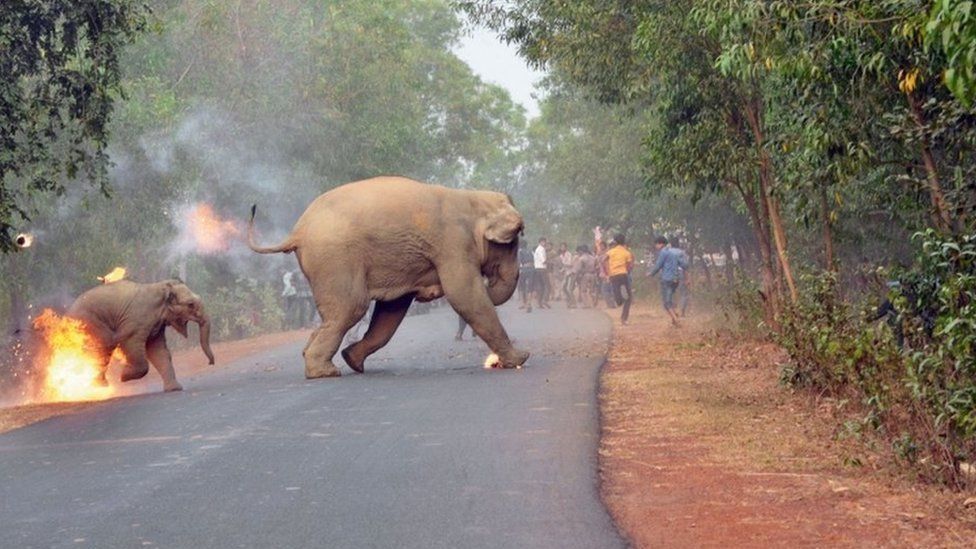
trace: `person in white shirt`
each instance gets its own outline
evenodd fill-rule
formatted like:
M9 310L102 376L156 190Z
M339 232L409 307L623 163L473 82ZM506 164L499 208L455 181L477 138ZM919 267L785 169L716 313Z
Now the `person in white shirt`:
M548 303L544 301L545 297L549 293L548 283L548 274L547 270L548 260L546 247L547 243L547 238L541 237L539 243L533 253L534 278L533 289L537 302L538 308L550 308Z
M291 329L299 327L300 321L295 317L301 314L298 310L298 298L297 291L293 283L294 272L287 270L282 275L283 290L281 296L284 302L284 314L286 327Z

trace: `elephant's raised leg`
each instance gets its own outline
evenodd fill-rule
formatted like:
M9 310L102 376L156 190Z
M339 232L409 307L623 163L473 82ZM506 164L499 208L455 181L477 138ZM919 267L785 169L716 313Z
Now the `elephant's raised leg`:
M499 321L495 307L490 299L479 271L468 264L442 266L437 271L446 296L449 302L458 314L471 326L473 330L499 357L503 367L512 368L522 365L529 358L529 353L514 348L504 328Z
M377 301L369 326L362 340L348 346L342 351L342 355L347 364L356 372L363 373L365 359L388 343L405 316L413 300L413 294L408 294L397 299L390 301Z
M132 337L120 345L127 362L121 373L121 381L125 382L142 378L149 372L149 366L146 355L146 340L138 337Z
M171 354L166 344L164 329L159 335L149 340L146 347L146 353L149 360L160 375L164 384L164 391L169 392L182 390L182 386L176 379L175 372L173 367Z

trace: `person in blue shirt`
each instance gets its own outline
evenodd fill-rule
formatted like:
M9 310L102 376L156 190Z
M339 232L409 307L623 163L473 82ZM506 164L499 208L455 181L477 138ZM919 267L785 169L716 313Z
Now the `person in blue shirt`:
M651 278L661 272L661 285L662 301L665 309L675 326L679 326L678 315L674 303L674 295L679 285L683 273L688 267L687 256L680 249L669 247L667 238L660 236L655 239L655 248L658 253L657 259L653 268L648 274Z
M676 303L680 318L685 318L690 305L691 293L691 275L690 270L691 262L687 253L676 238L672 237L670 241L670 248L678 250L684 257L685 262L688 267L681 269L681 275L679 278L679 285L676 294L678 303Z

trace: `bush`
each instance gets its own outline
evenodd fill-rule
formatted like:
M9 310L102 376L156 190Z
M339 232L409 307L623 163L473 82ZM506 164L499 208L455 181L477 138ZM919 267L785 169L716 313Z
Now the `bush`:
M207 294L206 304L212 319L212 337L216 340L238 339L252 336L257 334L282 330L284 314L278 293L271 284L263 283L249 277L238 277L233 285L222 285Z
M814 277L802 277L801 301L784 313L776 338L792 358L782 371L784 383L861 403L866 409L865 419L878 433L888 438L895 457L925 467L923 473L961 488L967 481L965 476L976 459L976 275L976 236L941 237L932 231L915 235L920 245L914 270L899 273L889 298L893 307L888 311L888 323L878 323L879 316L840 300L835 276L829 273Z

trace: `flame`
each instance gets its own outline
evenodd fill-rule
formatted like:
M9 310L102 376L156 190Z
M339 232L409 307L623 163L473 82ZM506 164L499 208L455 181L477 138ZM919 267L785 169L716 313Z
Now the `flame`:
M184 240L194 248L197 253L208 255L224 252L228 249L232 238L241 237L243 233L239 226L233 221L223 219L216 214L211 205L204 203L199 203L188 210L185 214L185 231Z
M105 275L97 278L100 281L106 284L119 281L125 278L127 271L124 267L115 267L112 271Z
M45 309L33 322L33 326L39 333L43 342L43 352L37 357L37 368L43 375L43 382L40 392L40 400L50 402L103 400L113 395L114 389L99 383L101 368L100 359L92 347L92 338L82 321L58 315L49 309Z
M33 234L29 233L19 233L15 238L15 242L18 247L22 249L30 248L33 243L34 239Z
M484 362L484 368L487 369L497 368L501 366L500 358L496 353L491 353L486 358Z

